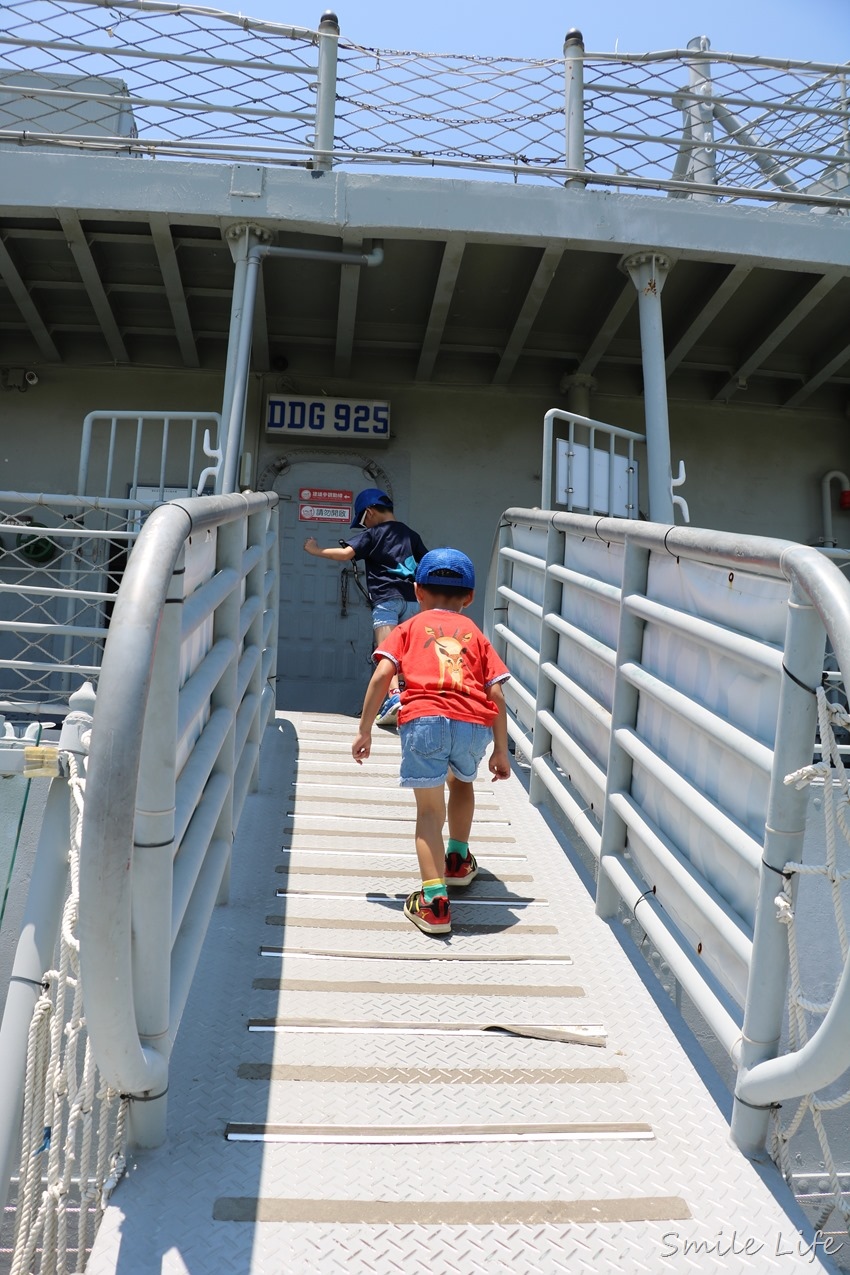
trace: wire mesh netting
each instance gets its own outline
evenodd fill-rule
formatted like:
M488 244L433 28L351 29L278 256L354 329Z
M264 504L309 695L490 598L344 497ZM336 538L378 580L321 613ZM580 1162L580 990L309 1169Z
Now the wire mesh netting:
M68 696L84 680L97 680L108 625L129 552L153 503L112 508L79 498L43 498L37 501L4 491L0 496L0 714L65 715Z
M587 54L571 64L560 54L535 60L382 50L361 47L343 35L338 44L333 150L335 162L421 173L456 168L493 178L560 183L581 171L586 183L716 199L771 198L850 208L850 152L846 68L713 53L704 37L684 49L641 55ZM125 0L107 6L94 0L21 0L0 4L0 143L93 147L160 157L174 155L312 166L315 146L319 33L199 7ZM583 150L568 163L565 139L566 65L583 72Z
M256 21L211 9L126 4L66 3L61 0L23 0L0 5L0 139L24 132L32 142L116 149L115 140L135 140L134 153L175 154L217 157L223 148L230 159L242 145L261 142L270 154L306 156L310 149L315 109L316 35L309 31Z

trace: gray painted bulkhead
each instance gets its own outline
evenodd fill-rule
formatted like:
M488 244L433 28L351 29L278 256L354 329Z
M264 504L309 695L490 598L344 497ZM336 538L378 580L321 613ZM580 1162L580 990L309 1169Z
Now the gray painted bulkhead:
M749 207L580 189L511 186L483 181L295 171L216 164L151 162L111 156L6 151L0 217L8 263L0 296L4 366L36 370L38 386L2 395L1 486L31 491L68 489L83 417L94 408L220 409L233 265L223 234L233 224L250 223L270 232L274 243L342 250L383 243L384 264L342 284L338 267L306 262L265 262L246 416L246 448L253 456L253 483L273 481L276 462L299 449L265 437L264 396L273 392L389 399L392 417L391 441L362 448L396 483L400 513L432 544L455 542L471 552L483 577L498 516L504 507L539 503L543 414L551 407L567 407L571 374L591 375L590 415L644 432L637 303L620 260L638 250L663 252L673 263L661 298L666 342L672 468L686 462L685 496L694 525L815 542L822 536L821 480L828 471L850 469L846 438L848 382L841 365L796 407L782 405L846 339L846 303L850 296L850 239L846 217L795 207ZM56 355L12 285L17 276L37 310ZM175 250L178 282L167 278L161 248L163 231ZM838 544L850 545L850 514L835 511ZM75 226L86 243L69 256ZM97 278L85 277L86 244ZM804 303L821 278L821 298Z

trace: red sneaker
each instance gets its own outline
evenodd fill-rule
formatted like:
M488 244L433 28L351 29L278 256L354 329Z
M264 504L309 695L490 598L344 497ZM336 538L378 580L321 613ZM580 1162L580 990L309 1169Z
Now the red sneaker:
M468 852L466 858L462 858L456 850L446 855L444 874L447 884L456 887L467 887L478 873L478 864L473 854Z
M450 904L447 897L439 895L429 903L425 901L423 893L421 889L410 894L404 905L404 914L423 932L431 934L443 934L451 932Z

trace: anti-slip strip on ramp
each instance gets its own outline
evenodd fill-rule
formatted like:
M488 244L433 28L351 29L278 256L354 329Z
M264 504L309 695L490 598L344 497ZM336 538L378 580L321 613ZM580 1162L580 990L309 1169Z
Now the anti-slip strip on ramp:
M323 1032L336 1035L393 1033L413 1036L424 1035L442 1036L449 1034L478 1036L482 1033L500 1033L534 1039L551 1040L605 1047L607 1039L605 1026L598 1024L533 1024L516 1024L470 1021L427 1023L405 1020L350 1020L346 1021L285 1017L249 1019L247 1026L248 1032Z
M378 930L411 933L411 923L405 919L398 921L391 920L311 918L271 915L266 917L266 925L321 929L336 929L348 931L361 930ZM516 937L558 933L557 926L527 924L518 920L514 924L498 923L475 923L452 921L452 935L503 934ZM440 940L446 943L451 935L430 936L430 941Z
M344 891L292 889L280 887L275 890L275 898L321 899L339 901L375 902L388 903L402 908L408 894L391 895L376 891L364 893L353 893ZM452 894L451 898L453 905L480 907L484 906L525 907L535 906L548 907L548 900L518 896L514 897L494 897L490 898L478 896L470 897L465 896L461 899ZM452 889L452 882L447 885Z
M354 1125L344 1126L296 1124L292 1125L233 1123L226 1126L225 1137L228 1141L315 1143L361 1143L403 1145L483 1142L574 1141L597 1140L652 1140L655 1136L650 1125L642 1123L585 1123L532 1125L524 1124L453 1125L447 1123L433 1126L418 1125L382 1126Z
M614 1067L536 1067L389 1067L317 1066L259 1063L241 1063L237 1069L238 1078L268 1082L404 1085L458 1085L529 1084L572 1085L627 1084L629 1079L622 1069Z
M259 950L260 956L272 958L321 959L353 961L359 960L414 961L422 962L433 961L450 961L488 964L501 963L517 963L546 965L573 964L572 957L564 955L500 954L485 955L442 949L435 951L396 952L387 950L377 951L358 950L296 949L280 946L262 945Z
M285 992L306 992L344 994L414 995L513 997L525 999L542 998L573 998L585 995L581 988L574 987L510 985L388 983L369 981L319 981L286 978L282 979L255 979L252 985L254 989Z
M642 1197L543 1200L425 1201L282 1199L243 1197L220 1197L215 1203L213 1216L216 1221L260 1223L321 1223L338 1225L395 1226L537 1226L689 1220L691 1213L685 1201L677 1196L650 1196Z

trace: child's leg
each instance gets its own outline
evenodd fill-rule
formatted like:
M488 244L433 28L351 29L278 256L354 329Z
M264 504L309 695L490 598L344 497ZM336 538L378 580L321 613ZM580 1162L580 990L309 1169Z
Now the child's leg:
M414 789L417 810L415 842L423 886L408 897L404 906L404 914L424 932L434 934L448 934L451 930L450 907L444 873L445 863L443 832L446 811L444 785L436 787Z
M417 812L415 835L415 842L420 871L423 882L439 880L443 880L445 854L443 836L443 827L446 815L445 791L443 786L414 789Z
M468 842L474 814L475 802L473 783L458 778L449 771L448 782L449 791L448 802L448 828L449 834L444 871L447 882L454 886L467 886L479 872L477 862L469 850Z
M474 814L475 802L473 783L459 779L449 771L448 780L448 831L450 839L464 845L468 844Z

